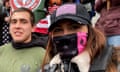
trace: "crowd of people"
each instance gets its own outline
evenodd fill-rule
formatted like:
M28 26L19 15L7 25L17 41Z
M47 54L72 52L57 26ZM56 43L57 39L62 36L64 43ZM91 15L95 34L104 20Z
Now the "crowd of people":
M0 72L119 72L120 70L120 30L119 32L120 26L119 27L120 20L120 12L119 14L120 8L120 1L118 0L46 0L36 1L38 0L32 1L28 0L28 2L26 1L16 1L14 2L18 2L17 4L21 3L21 6L19 5L15 7L14 8L12 4L14 4L12 0L2 0L2 3L0 3ZM94 26L92 20L93 18L97 18L95 22L94 20L95 25ZM34 4L29 2L38 2L39 5L35 5ZM99 18L95 17L97 12L100 15ZM32 4L34 5L30 7L28 7ZM32 8L36 6L35 9Z
M10 9L10 5L9 0L3 0L3 5L0 5L0 46L11 41L12 39L9 32L9 23Z

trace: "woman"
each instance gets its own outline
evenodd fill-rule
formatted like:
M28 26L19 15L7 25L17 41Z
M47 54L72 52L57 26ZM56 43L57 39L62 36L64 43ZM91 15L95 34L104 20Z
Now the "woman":
M55 71L62 72L88 72L92 70L92 66L94 63L96 57L99 56L105 47L105 38L103 34L99 31L97 29L93 28L90 22L89 14L88 13L84 7L80 4L65 4L61 6L51 15L51 24L49 28L49 38L47 47L46 56L45 56L42 68L42 72L57 72ZM107 64L109 63L110 65L104 70L108 70L105 72L116 72L115 69L116 71L115 67L111 61L112 60L109 60ZM108 49L110 48L105 48ZM112 53L111 51L110 53ZM108 58L110 59L112 58Z

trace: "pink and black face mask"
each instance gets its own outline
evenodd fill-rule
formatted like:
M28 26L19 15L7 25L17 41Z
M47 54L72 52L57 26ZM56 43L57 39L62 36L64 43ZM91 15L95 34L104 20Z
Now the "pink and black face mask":
M66 36L59 36L53 37L53 44L54 48L57 48L55 49L58 54L59 52L62 59L67 59L65 58L70 59L75 56L81 53L84 49L86 45L87 41L87 33L83 32L77 32L77 33L65 35Z

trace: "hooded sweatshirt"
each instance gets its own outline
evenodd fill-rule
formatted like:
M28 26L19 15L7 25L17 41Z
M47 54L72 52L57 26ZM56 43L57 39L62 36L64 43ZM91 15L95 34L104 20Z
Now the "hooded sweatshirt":
M120 10L120 0L109 0L111 1L110 4L110 8L108 11L106 8L106 2L104 2L101 0L96 0L95 7L95 8L97 12L100 12L100 17L97 22L95 26L98 30L99 29L103 32L104 32L106 36L120 35L120 12L119 14Z
M0 47L0 72L37 72L38 68L39 69L43 59L45 53L45 49L41 47L43 46L41 45L43 45L41 40L34 34L33 33L32 40L30 43L23 44L25 43L14 43L14 42L6 44Z

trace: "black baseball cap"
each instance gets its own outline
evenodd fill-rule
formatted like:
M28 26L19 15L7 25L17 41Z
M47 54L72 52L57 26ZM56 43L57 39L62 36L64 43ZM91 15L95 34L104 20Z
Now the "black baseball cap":
M58 9L57 7L57 10L52 14L50 20L51 18L51 23L48 30L50 31L56 26L56 22L60 21L58 20L68 19L78 22L80 24L91 24L90 19L89 13L88 13L86 9L82 4L69 3L61 5Z

